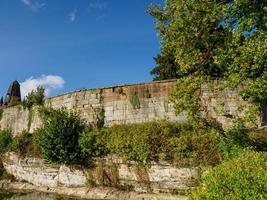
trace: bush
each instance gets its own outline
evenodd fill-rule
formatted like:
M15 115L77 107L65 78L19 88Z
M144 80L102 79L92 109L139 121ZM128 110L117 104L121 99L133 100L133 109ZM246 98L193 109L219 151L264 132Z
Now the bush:
M50 108L44 108L41 110L41 114L43 121L43 126L35 131L35 140L39 147L44 158L48 161L52 162L68 164L77 162L81 161L81 150L79 147L78 142L79 136L83 133L85 129L85 125L83 121L75 114L71 112L68 112L63 108L59 110L54 110Z
M262 129L260 130L256 130L249 132L249 137L253 139L251 140L254 140L256 149L260 151L267 151L267 131L266 129Z
M248 149L256 149L257 144L255 139L253 139L250 135L251 131L247 129L243 123L237 121L237 122L233 124L234 125L224 132L224 136L222 138L221 136L220 148L222 152L223 156L222 159L225 160L229 160L237 156L245 150Z
M161 160L175 161L178 166L180 166L214 165L218 163L221 157L219 149L219 137L214 129L206 128L203 126L194 126L194 124L189 123L181 124L164 121L159 121L155 122L148 122L140 124L124 125L116 125L109 128L104 128L97 131L97 137L102 146L105 146L109 152L117 154L128 160L132 160L140 162L156 161Z
M7 148L12 141L12 134L10 130L0 130L0 154L4 153L7 149Z
M239 200L248 199L256 199L254 200L266 199L266 194L267 186L266 188L267 178L266 174L267 168L267 164L266 166L267 158L266 153L260 153L253 151L248 150L231 160L225 162L218 166L214 168L209 170L201 179L201 187L195 191L190 195L190 199L194 200L195 199L219 200L224 199L224 200L241 199Z
M244 124L245 123L239 122L237 120L237 122L233 124L233 126L229 128L229 129L225 131L226 138L232 142L232 143L241 147L244 148L250 147L255 145L254 141L249 137L249 131Z
M169 123L165 121L160 122L149 122L140 124L126 125L117 125L107 128L100 130L101 133L98 135L104 135L105 139L105 145L110 152L115 153L123 157L128 160L133 160L142 162L152 160L158 160L161 154L164 158L171 154L171 147L168 140L175 131L176 128L174 123Z
M220 137L215 129L201 129L196 130L188 131L182 131L179 137L173 138L171 141L174 147L176 156L175 160L175 164L180 167L201 166L214 166L220 163L222 157L222 153L220 150Z
M25 155L27 153L28 147L31 145L29 145L32 141L32 136L29 132L25 131L24 131L21 133L13 139L13 141L11 145L11 150L20 154L21 155Z
M44 103L45 93L45 89L43 87L39 86L34 92L34 90L29 93L23 101L22 104L24 108L26 108L30 109L34 106L43 105Z
M84 157L88 157L88 158L92 157L96 157L103 156L107 154L107 149L102 144L104 143L101 140L102 136L98 135L99 131L96 130L98 129L95 129L91 131L87 131L83 132L78 141L79 147L83 156Z

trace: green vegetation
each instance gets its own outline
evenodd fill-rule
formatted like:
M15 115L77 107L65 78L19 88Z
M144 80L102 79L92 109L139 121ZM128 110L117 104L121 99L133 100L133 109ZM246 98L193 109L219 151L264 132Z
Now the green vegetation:
M193 123L178 124L165 121L159 121L155 122L148 122L140 124L124 125L116 125L109 128L96 129L92 130L90 136L94 136L96 142L91 142L101 147L102 152L110 152L121 156L127 160L132 160L140 162L146 162L162 160L167 160L179 166L195 166L202 165L204 166L215 165L219 162L222 154L219 147L220 140L215 129L193 124Z
M235 199L253 199L262 200L267 198L266 192L267 188L266 184L267 180L266 172L267 168L267 154L247 150L234 159L227 161L216 167L207 171L201 179L201 183L200 188L191 194L190 199L205 199L209 200L220 199L230 200Z
M198 95L198 91L204 81L205 80L201 77L188 77L180 79L179 79L173 93L171 97L171 101L174 102L174 107L177 113L179 113L183 111L186 111L189 117L193 120L200 120L200 110L201 112L200 105L200 100Z
M104 136L98 135L99 134L98 129L89 130L88 128L88 130L83 132L80 136L78 142L79 147L83 156L88 158L95 157L99 157L107 154L107 150L103 144L104 144Z
M25 131L14 138L9 149L23 155L41 156L48 161L53 163L74 164L78 163L83 164L87 164L92 158L103 156L111 153L116 154L129 161L136 161L138 164L135 168L139 180L144 184L148 184L146 169L144 166L152 161L158 161L162 160L167 161L178 167L199 167L205 170L209 169L202 177L200 181L200 187L190 195L192 199L221 199L224 195L226 200L232 198L240 199L245 198L251 195L256 199L261 199L264 191L263 184L267 180L262 174L266 169L266 154L253 151L253 149L258 150L264 150L264 130L256 131L250 131L239 121L226 131L220 130L202 121L189 121L186 123L176 123L165 121L158 121L127 125L116 125L106 128L89 127L75 114L71 112L67 112L65 108L58 110L42 107L40 113L43 119L43 126L32 135ZM99 166L93 171L88 170L88 183L91 185L110 185L117 186L118 178L116 166L104 167ZM7 131L2 131L0 135L0 142L4 144L3 152L7 149L8 145L11 141L11 133ZM4 173L3 169L0 168L0 173ZM245 185L240 187L240 181ZM109 178L105 178L107 172ZM246 191L242 192L244 188Z
M24 108L29 108L27 109L31 110L33 106L40 106L44 105L45 91L45 89L43 87L39 86L34 92L34 90L30 92L22 102L22 104Z
M10 147L11 150L20 154L21 155L26 155L24 154L28 153L28 149L30 146L31 141L32 143L32 136L29 132L25 131L24 131L18 135L19 136L14 137L12 143Z
M12 135L10 130L0 130L0 155L4 153L7 149L9 145L12 141Z
M169 52L162 52L161 54L157 55L154 59L157 65L152 69L150 73L154 76L154 80L166 80L171 79L180 78L181 74L177 73L177 64L174 57L173 53Z
M0 180L3 180L6 179L4 180L11 179L11 181L14 177L8 174L5 169L1 161L0 163ZM1 200L1 196L0 198Z
M33 107L36 106L43 106L45 101L45 90L42 86L38 86L36 90L31 91L22 102L22 105L24 109L27 108L29 112L28 117L28 121L27 128L28 126L28 131L30 130L31 124L33 120L34 113L33 112Z
M267 2L263 1L237 0L221 1L167 0L164 5L154 4L150 6L148 10L149 14L155 18L156 22L156 28L161 38L161 53L156 59L158 66L152 70L152 74L156 75L155 79L160 79L179 78L172 100L176 104L177 112L183 110L198 117L198 112L191 112L200 109L196 107L198 93L197 91L200 87L199 80L205 80L205 82L215 79L224 79L223 86L230 88L240 88L240 94L243 98L255 104L258 108L264 102L267 97L267 88L266 79L267 75L266 60L267 56L266 51L267 47L266 40L267 31L266 26L266 14Z
M254 141L255 141L255 145L257 150L260 151L265 151L266 153L267 149L267 131L266 129L262 129L260 130L254 130L249 132L248 134L250 138Z
M209 152L221 152L216 158L215 162L208 162L218 166L209 170L201 180L201 187L191 195L191 199L266 199L266 154L255 151L266 151L266 130L256 130L256 125L261 105L266 104L267 94L267 65L266 61L267 55L266 51L267 47L266 39L267 31L266 25L267 17L266 13L267 1L234 0L224 1L166 0L164 5L154 4L149 7L148 12L156 19L156 27L161 38L161 53L155 58L157 65L151 72L155 76L155 80L178 78L177 84L171 98L177 113L186 112L191 120L197 123L202 123L203 112L205 108L200 105L200 97L201 87L205 82L209 88L213 87L213 79L224 80L217 82L218 89L235 89L244 100L248 100L252 105L248 110L244 110L244 116L232 118L234 125L225 131L218 129L208 115L205 121L214 127L211 132L194 131L186 132L177 139L175 137L176 150L181 157L185 151L186 163L190 163L193 156L202 162L209 157ZM199 149L206 153L199 154L188 150L196 148L191 143L197 145L199 141ZM219 102L216 109L217 115L221 115L225 105ZM203 143L205 148L201 148Z
M1 121L3 117L3 113L4 111L1 107L0 110L0 121Z
M136 91L132 93L129 95L129 101L135 110L136 109L140 109L140 101L138 95L138 94Z
M35 131L35 138L36 143L40 148L42 154L45 159L51 162L61 163L68 164L78 162L81 158L81 151L78 145L78 141L80 136L85 130L85 125L83 121L74 113L68 112L63 108L59 110L54 110L50 108L41 108L41 114L43 121L43 126Z

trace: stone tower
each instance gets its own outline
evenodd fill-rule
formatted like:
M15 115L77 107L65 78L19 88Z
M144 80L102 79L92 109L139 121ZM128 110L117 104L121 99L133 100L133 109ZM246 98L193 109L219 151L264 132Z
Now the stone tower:
M20 101L21 103L21 97L20 84L15 79L15 81L10 84L12 85L10 85L6 95L5 99L3 103L4 106L10 106L18 104Z

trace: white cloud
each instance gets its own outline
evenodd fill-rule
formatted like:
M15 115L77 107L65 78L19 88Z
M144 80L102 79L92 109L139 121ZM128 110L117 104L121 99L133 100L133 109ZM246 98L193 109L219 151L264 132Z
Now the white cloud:
M28 93L29 93L34 90L36 90L37 87L40 86L44 87L45 89L46 96L49 96L53 90L60 89L65 85L65 82L63 78L59 76L51 75L47 75L49 76L42 75L41 77L37 78L31 77L25 80L24 82L20 83L21 87L21 94L23 99Z
M89 4L89 8L92 9L96 9L101 10L106 9L108 4L107 3L107 2L99 0L94 0L93 2Z
M74 9L74 10L70 12L68 16L69 16L69 20L72 22L73 22L77 19L76 18L77 9Z
M31 9L31 10L36 11L37 11L45 7L46 5L46 3L38 1L39 0L19 0Z
M92 0L90 4L89 5L88 12L94 17L96 21L98 21L106 17L107 16L105 11L108 7L108 5L107 1L103 0Z

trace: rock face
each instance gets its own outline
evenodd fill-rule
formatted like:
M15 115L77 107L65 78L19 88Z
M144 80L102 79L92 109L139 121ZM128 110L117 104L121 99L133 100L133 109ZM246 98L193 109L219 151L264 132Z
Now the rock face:
M169 95L172 93L176 80L161 81L139 84L119 86L89 90L82 90L68 93L46 99L46 104L56 109L63 107L77 112L86 122L108 126L115 124L125 124L138 123L150 121L160 120L164 119L170 121L184 122L187 118L185 113L175 114L173 105L169 100ZM202 105L206 111L203 115L207 116L222 125L228 125L235 117L242 116L251 106L239 97L236 92L228 90L221 91L215 87L212 89L204 84L199 92ZM32 132L41 125L41 121L38 115L37 109L30 115L28 110L22 108L22 106L11 107L5 108L0 119L0 129L7 128L12 129L14 136L25 130Z
M36 200L40 199L40 197L44 200L42 197L46 198L50 196L45 195L45 196L31 192L42 192L48 194L55 194L59 195L85 199L94 200L106 199L113 200L188 200L187 196L176 195L163 193L155 194L151 194L145 193L141 194L136 192L123 191L113 188L102 187L100 188L90 188L86 187L72 188L60 187L54 188L50 188L31 185L33 184L26 183L3 180L4 181L0 181L0 189L2 190L24 192L29 193L33 193L26 196L23 196L23 200L27 199L28 200L32 199ZM19 199L13 198L17 200Z
M56 187L62 185L62 186L75 187L84 186L86 183L86 178L82 170L70 169L69 167L62 165L54 165L45 163L42 159L24 157L26 158L21 158L16 154L11 152L6 154L3 160L3 164L7 172L11 174L19 180L26 181L33 184L37 186Z
M161 192L170 192L174 190L187 190L195 187L196 180L198 176L198 170L191 168L175 168L166 163L164 164L158 164L154 163L149 166L141 166L134 163L127 163L115 156L110 156L94 162L94 167L88 168L84 168L77 166L54 165L45 163L42 159L26 157L22 158L15 153L9 152L4 155L3 160L3 164L8 173L12 174L14 176L19 180L26 181L35 185L52 188L63 187L84 187L89 185L98 186L114 186L125 187L140 192L152 192L156 193Z

